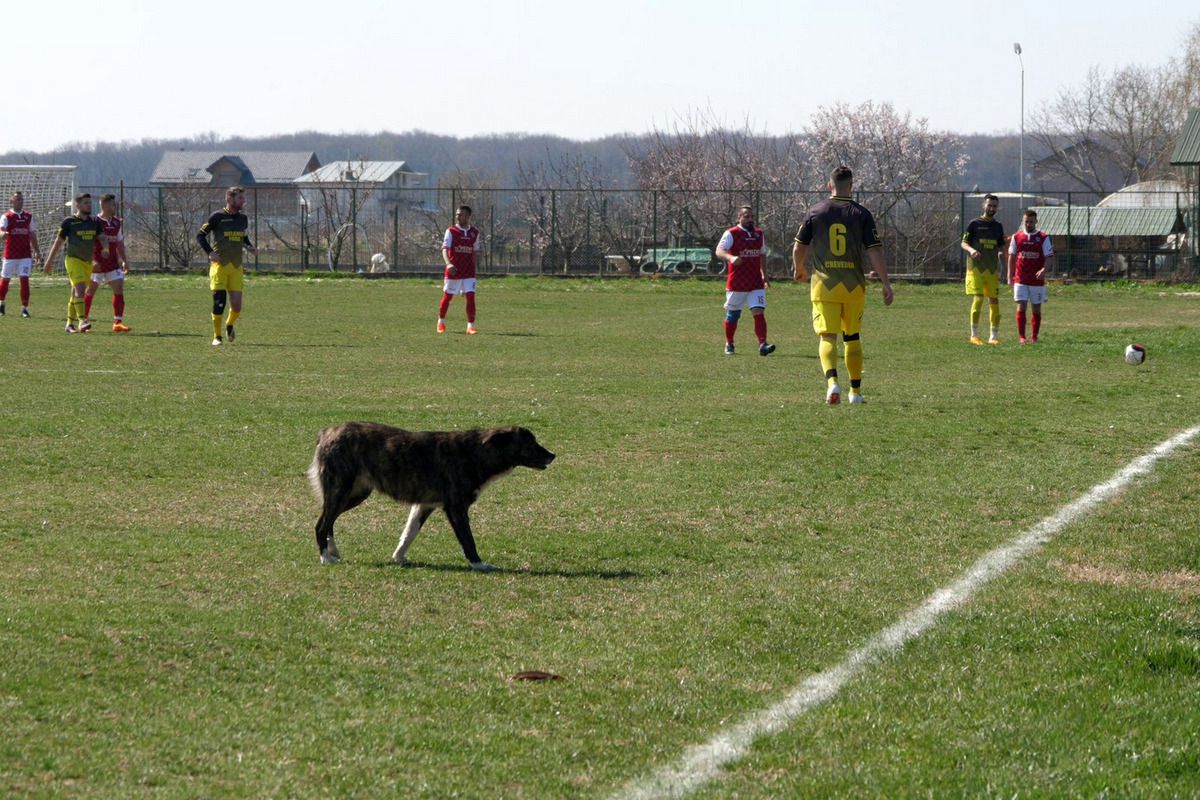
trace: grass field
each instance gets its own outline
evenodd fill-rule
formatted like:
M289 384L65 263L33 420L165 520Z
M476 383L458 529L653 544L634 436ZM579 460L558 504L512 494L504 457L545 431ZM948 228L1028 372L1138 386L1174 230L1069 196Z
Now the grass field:
M969 347L961 287L899 287L891 309L872 293L864 326L867 406L825 408L806 291L789 284L771 289L768 314L776 355L753 355L752 325L742 325L739 356L721 356L721 286L697 281L484 280L479 298L481 336L464 337L461 299L451 309L451 334L433 335L438 288L432 281L261 279L250 283L236 346L209 346L208 293L201 278L147 277L130 281L127 335L61 333L66 285L48 281L35 288L32 320L0 318L0 474L5 482L0 524L0 795L39 797L605 797L782 696L811 674L832 665L972 563L1180 429L1200 423L1200 297L1158 288L1053 286L1040 345L1016 347L1010 301L1003 300L1003 347ZM1200 793L1200 447L1178 453L911 644L779 735L763 740L697 797L936 796L1195 796ZM547 472L519 471L490 489L472 515L482 557L507 571L470 572L443 517L432 518L403 568L389 564L405 511L378 497L338 521L342 566L319 566L312 531L317 509L303 476L320 426L360 418L425 430L526 424L559 458ZM535 684L507 681L521 669L552 670L565 680ZM1129 368L1120 353L1134 339L1148 346L1147 364Z

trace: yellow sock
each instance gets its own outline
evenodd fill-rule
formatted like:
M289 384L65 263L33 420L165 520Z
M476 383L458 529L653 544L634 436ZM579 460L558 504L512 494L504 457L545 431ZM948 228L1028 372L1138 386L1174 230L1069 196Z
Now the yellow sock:
M235 310L230 307L226 321L226 325L233 325L240 315L240 311Z
M844 342L844 357L847 368L853 387L861 380L863 369L863 353L861 343L858 339Z
M214 338L218 338L221 337L222 331L221 327L222 325L222 319L220 315L212 314L211 316Z
M827 383L836 382L836 346L834 338L821 337L819 345L819 355L822 368L827 379Z
M999 302L989 303L989 323L993 331L998 330L1000 322L1000 311Z
M69 299L68 304L67 318L69 323L74 323L81 318L77 313L77 299L72 295Z
M971 331L973 336L978 335L978 328L981 316L984 300L982 296L977 295L973 297L970 310Z

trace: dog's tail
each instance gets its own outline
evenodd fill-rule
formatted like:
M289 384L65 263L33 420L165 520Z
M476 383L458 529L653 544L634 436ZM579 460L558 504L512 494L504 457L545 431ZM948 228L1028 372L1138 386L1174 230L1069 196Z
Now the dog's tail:
M321 456L326 433L330 429L326 428L321 430L318 435L318 441L314 452L313 459L306 473L311 489L317 499L323 501L324 499L321 476L322 460Z

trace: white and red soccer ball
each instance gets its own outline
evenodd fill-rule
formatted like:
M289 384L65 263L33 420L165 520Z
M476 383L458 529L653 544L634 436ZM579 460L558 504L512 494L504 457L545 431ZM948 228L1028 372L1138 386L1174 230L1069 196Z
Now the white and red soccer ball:
M1124 357L1126 362L1131 365L1140 365L1145 361L1146 355L1146 350L1144 346L1140 344L1134 343L1128 345L1124 353Z

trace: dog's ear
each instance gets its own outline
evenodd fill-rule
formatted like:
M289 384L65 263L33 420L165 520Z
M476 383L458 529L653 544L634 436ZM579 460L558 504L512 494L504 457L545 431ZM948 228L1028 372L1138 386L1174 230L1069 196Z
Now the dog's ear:
M513 441L516 437L518 428L512 427L506 427L492 429L485 432L481 440L482 444L492 446L503 446Z

